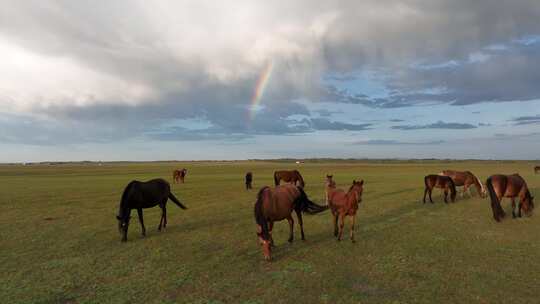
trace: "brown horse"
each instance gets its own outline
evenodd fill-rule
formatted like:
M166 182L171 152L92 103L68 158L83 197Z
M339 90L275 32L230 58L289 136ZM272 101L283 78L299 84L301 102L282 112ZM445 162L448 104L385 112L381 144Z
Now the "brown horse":
M276 186L280 185L280 180L282 180L288 183L293 183L291 184L297 185L303 188L305 187L305 183L301 175L298 170L292 170L290 171L284 170L280 171L275 171L274 174L274 181Z
M294 185L287 184L278 186L273 189L267 186L262 188L257 195L257 200L254 206L254 213L257 226L257 234L263 249L263 253L266 260L271 260L271 246L273 246L272 230L274 222L287 219L290 227L289 242L293 242L293 231L294 221L291 214L294 210L296 213L301 233L301 239L305 240L303 227L302 212L305 212L313 214L321 212L327 209L327 207L318 205L309 200L302 188Z
M333 175L328 175L327 173L325 183L325 202L328 207L329 195L329 188L335 189L336 188L336 184L334 180L333 179Z
M429 194L429 198L431 203L433 203L432 196L432 192L433 188L439 188L443 189L444 193L444 199L445 203L448 203L447 198L449 190L451 193L451 199L453 203L455 201L456 193L456 188L454 183L451 177L446 176L442 175L428 175L424 177L425 184L425 188L423 200L424 205L426 202L426 194L430 193Z
M253 176L252 172L247 172L245 176L245 182L246 190L252 189L252 184Z
M534 169L535 174L537 174L540 170L540 166L535 166Z
M185 182L184 179L187 174L187 169L184 168L180 170L174 170L173 173L173 181L174 183L178 183L180 180L180 183L184 183Z
M327 185L328 199L328 203L333 215L334 231L334 235L339 242L342 237L344 226L344 222L347 215L352 217L350 238L352 242L355 242L354 237L354 233L356 213L358 209L358 206L362 199L363 187L364 181L362 180L358 182L354 180L347 193L341 189L336 189L335 184L334 187ZM339 233L338 230L338 217L339 219Z
M474 174L469 171L460 171L448 170L444 170L438 175L442 175L451 177L456 187L459 186L463 186L462 198L468 190L470 194L470 186L473 185L476 187L477 192L482 198L486 197L486 191L483 184L481 182Z
M524 179L519 174L507 175L501 175L497 174L491 176L487 179L486 183L491 200L491 205L494 219L499 222L506 215L500 203L503 197L511 198L512 206L512 214L514 219L516 217L514 209L515 209L515 197L519 197L520 201L519 205L518 216L521 217L522 208L526 215L531 216L534 208L533 195L532 197Z

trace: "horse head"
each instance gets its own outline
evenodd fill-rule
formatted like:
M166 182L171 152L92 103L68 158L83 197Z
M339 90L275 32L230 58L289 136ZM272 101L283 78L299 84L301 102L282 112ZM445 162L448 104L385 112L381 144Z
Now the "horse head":
M359 204L361 201L361 197L363 192L363 188L364 182L363 180L358 181L354 180L349 190L349 192L354 192L356 195L356 199Z
M121 212L121 214L116 216L116 217L118 221L118 228L119 232L122 237L122 241L126 241L125 236L126 236L126 232L128 228L130 219L131 219L131 216L127 215L126 216L124 212Z
M527 191L526 195L521 199L521 207L525 214L525 215L530 216L531 216L534 208L534 197Z
M262 247L265 260L270 261L272 260L271 253L271 240L269 239L265 239L261 225L257 225L257 234L259 242Z

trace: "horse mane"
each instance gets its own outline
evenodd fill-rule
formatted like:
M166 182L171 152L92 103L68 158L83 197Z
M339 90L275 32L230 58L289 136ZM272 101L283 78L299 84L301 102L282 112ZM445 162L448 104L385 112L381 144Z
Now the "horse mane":
M305 185L305 183L302 176L298 170L294 170L294 172L300 182L302 187L306 186Z
M270 189L270 187L266 186L262 188L261 188L257 195L257 199L254 208L254 214L256 222L261 228L261 231L260 236L265 240L269 240L269 232L268 223L263 213L263 198L264 192L268 189Z
M457 191L456 192L456 187L454 182L452 178L450 177L448 177L448 179L450 183L450 187L452 199L453 200L455 199Z
M122 217L123 215L123 214L122 210L124 209L126 201L129 195L129 190L131 190L132 186L138 181L133 180L126 186L123 192L120 203L119 212L118 216Z
M467 173L472 175L473 176L475 180L475 185L476 183L477 187L479 186L481 191L483 192L485 191L484 186L478 177L473 174L472 172L468 171L466 171Z

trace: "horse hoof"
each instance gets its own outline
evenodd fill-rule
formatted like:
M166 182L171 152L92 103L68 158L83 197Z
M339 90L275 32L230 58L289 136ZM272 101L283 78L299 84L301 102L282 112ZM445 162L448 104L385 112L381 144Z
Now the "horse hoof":
M357 242L353 239L351 239L351 242L353 243Z

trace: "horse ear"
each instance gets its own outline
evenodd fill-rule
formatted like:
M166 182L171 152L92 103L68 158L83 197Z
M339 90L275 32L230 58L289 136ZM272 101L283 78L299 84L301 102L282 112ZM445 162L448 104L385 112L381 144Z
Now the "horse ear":
M353 184L356 184L356 180L353 180Z
M121 217L117 215L116 218L119 220L121 220Z
M359 182L361 186L362 185L364 184L364 180L363 179Z

